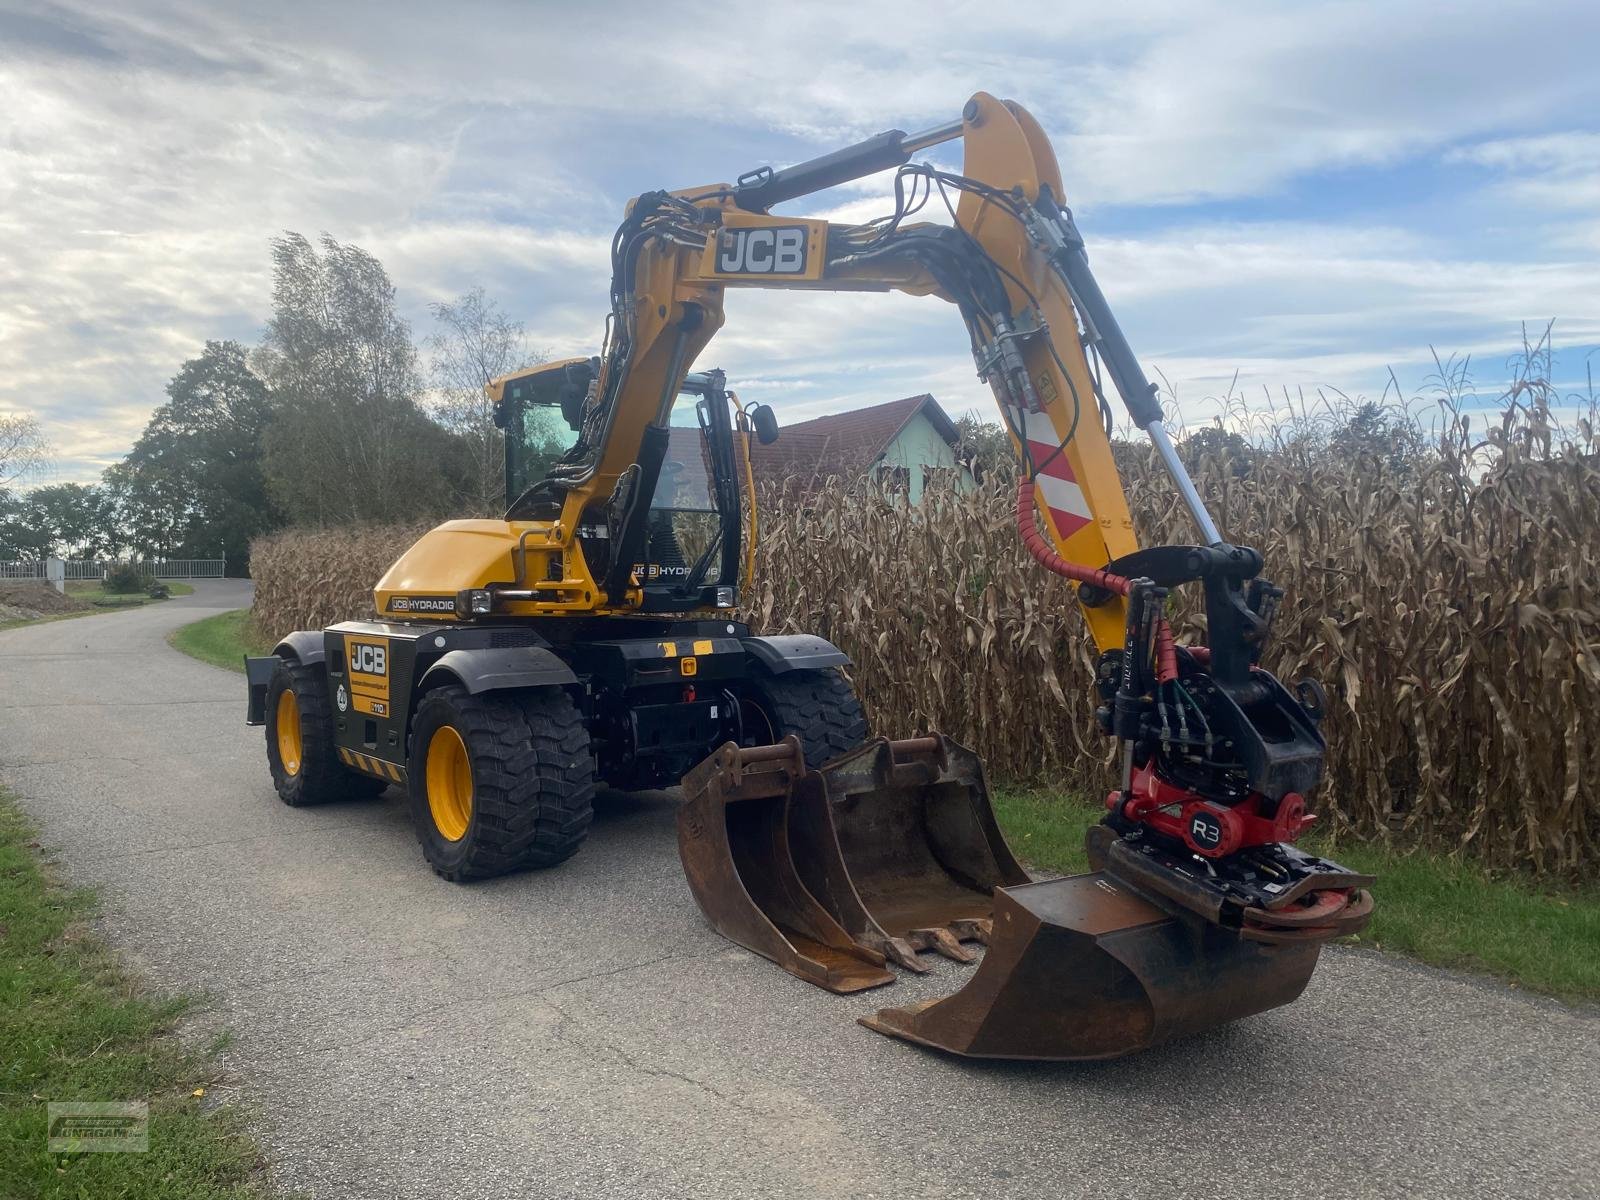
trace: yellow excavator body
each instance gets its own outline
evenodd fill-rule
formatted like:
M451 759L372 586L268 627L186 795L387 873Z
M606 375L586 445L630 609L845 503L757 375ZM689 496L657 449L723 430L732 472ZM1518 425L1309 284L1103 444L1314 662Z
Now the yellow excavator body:
M961 1055L1020 1058L1109 1058L1294 1000L1310 977L1321 944L1366 924L1372 880L1294 848L1322 777L1324 693L1312 679L1286 687L1259 664L1283 593L1264 578L1261 555L1224 539L1167 436L1159 403L1095 279L1046 133L1021 105L978 92L955 120L912 134L895 129L805 163L634 197L612 242L610 306L601 353L511 374L487 385L506 442L508 506L503 520L450 521L420 538L377 583L378 618L294 634L248 668L250 722L268 723L267 760L285 803L318 803L359 782L406 785L424 854L439 873L458 881L564 861L582 843L597 782L637 788L684 780L678 842L691 892L714 928L809 982L842 994L886 985L933 953L978 964L967 987L941 1000L884 1009L863 1020L873 1030ZM950 301L966 326L978 376L991 387L1019 466L1015 516L1021 541L1042 570L1071 580L1095 650L1099 731L1114 741L1118 771L1088 845L1092 874L1034 881L1004 843L977 756L936 733L872 740L841 649L809 633L758 633L739 613L751 587L757 518L750 446L778 436L770 409L740 403L721 372L694 369L725 320L724 297L733 289L906 292ZM1106 382L1150 443L1196 529L1192 544L1140 547L1115 465ZM774 207L889 168L896 170L893 210L862 224L772 213ZM1203 593L1206 644L1179 644L1164 614L1175 588ZM960 173L912 161L921 150L961 140Z

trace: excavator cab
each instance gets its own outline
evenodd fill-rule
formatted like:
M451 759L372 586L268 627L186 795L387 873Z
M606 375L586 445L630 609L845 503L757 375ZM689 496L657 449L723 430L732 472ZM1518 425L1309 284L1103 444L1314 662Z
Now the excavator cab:
M737 588L748 551L744 514L755 510L754 484L748 466L748 438L770 443L778 436L776 421L768 407L755 404L747 414L727 386L725 372L715 369L687 373L666 415L664 452L649 496L643 552L634 567L651 611L686 611L704 606L708 588L713 596ZM578 358L543 365L489 384L496 424L505 432L505 471L508 516L524 517L559 511L558 500L544 486L552 468L565 460L578 442L599 360ZM622 513L614 510L605 524L596 523L587 530L590 551L598 564L608 560L609 543L617 542ZM629 505L645 498L628 496Z

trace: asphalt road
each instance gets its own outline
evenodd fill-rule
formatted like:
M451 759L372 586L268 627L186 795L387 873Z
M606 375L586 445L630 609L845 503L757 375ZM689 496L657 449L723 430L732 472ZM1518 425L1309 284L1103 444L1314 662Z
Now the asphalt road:
M965 972L946 963L930 978L855 997L831 997L719 939L703 924L677 868L671 796L606 797L587 847L563 868L463 888L438 880L422 861L400 797L298 812L276 802L258 730L243 726L243 679L175 653L163 640L179 624L248 602L244 584L218 583L156 607L0 632L0 777L19 793L73 878L102 888L110 934L158 987L208 992L236 1038L226 1057L281 1183L312 1197L1125 1197L1576 1197L1600 1194L1600 1017L1373 953L1330 951L1300 1003L1113 1064L976 1064L935 1056L866 1031L853 1018L881 1004L954 990Z

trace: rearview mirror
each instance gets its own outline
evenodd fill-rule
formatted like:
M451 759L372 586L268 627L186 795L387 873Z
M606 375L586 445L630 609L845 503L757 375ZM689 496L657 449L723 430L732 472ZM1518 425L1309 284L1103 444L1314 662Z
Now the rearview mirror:
M779 436L779 428L776 417L771 408L765 404L755 405L750 415L753 427L758 441L765 446L775 442Z

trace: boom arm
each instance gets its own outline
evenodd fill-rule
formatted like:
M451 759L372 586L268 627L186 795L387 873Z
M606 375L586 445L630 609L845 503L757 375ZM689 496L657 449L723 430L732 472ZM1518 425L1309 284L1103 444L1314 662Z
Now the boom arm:
M957 304L969 332L980 375L990 383L1036 496L1048 547L1064 562L1094 569L1135 552L1138 546L1099 410L1104 403L1083 346L1097 348L1133 419L1158 441L1209 542L1220 540L1160 427L1158 404L1091 276L1069 212L1060 207L1061 181L1053 152L1035 120L1019 106L980 93L968 103L962 121L912 136L894 131L787 170L751 172L736 184L643 195L634 201L614 243L613 311L604 361L580 443L552 480L564 492L562 526L572 530L592 507L609 500L637 463L641 484L652 479L652 427L660 427L682 376L722 324L724 292L735 287L842 290L889 290L938 295ZM900 176L898 212L888 220L857 227L767 214L770 205L908 160L913 151L958 136L965 142L965 171L958 177L910 167ZM1122 644L1126 612L1120 596L1084 610L1101 651ZM903 220L935 190L960 196L955 229ZM619 553L607 589L616 604L626 595L628 555Z
M1024 542L1041 565L1079 583L1078 598L1100 655L1101 726L1122 744L1122 786L1107 799L1112 829L1221 861L1241 850L1293 839L1308 820L1303 797L1321 776L1320 692L1305 684L1297 700L1257 664L1281 592L1259 578L1261 556L1223 542L1163 429L1160 407L1089 268L1048 140L1026 109L981 93L966 104L961 121L911 136L894 130L796 167L750 172L736 183L636 197L613 243L612 310L602 364L591 390L578 443L541 486L561 501L560 537L603 516L610 528L611 556L602 584L611 608L624 609L639 595L631 574L665 445L665 422L683 376L723 322L727 289L891 290L940 296L955 305L965 322L979 376L990 383L1022 468L1017 515ZM1154 444L1200 532L1200 545L1139 549L1108 439L1110 416L1089 356L1103 364L1127 411ZM771 205L898 164L895 211L861 226L769 214ZM1203 584L1210 647L1177 647L1162 613L1171 587ZM958 137L964 141L965 167L959 176L905 163L916 149ZM954 211L954 227L907 220L936 196Z

